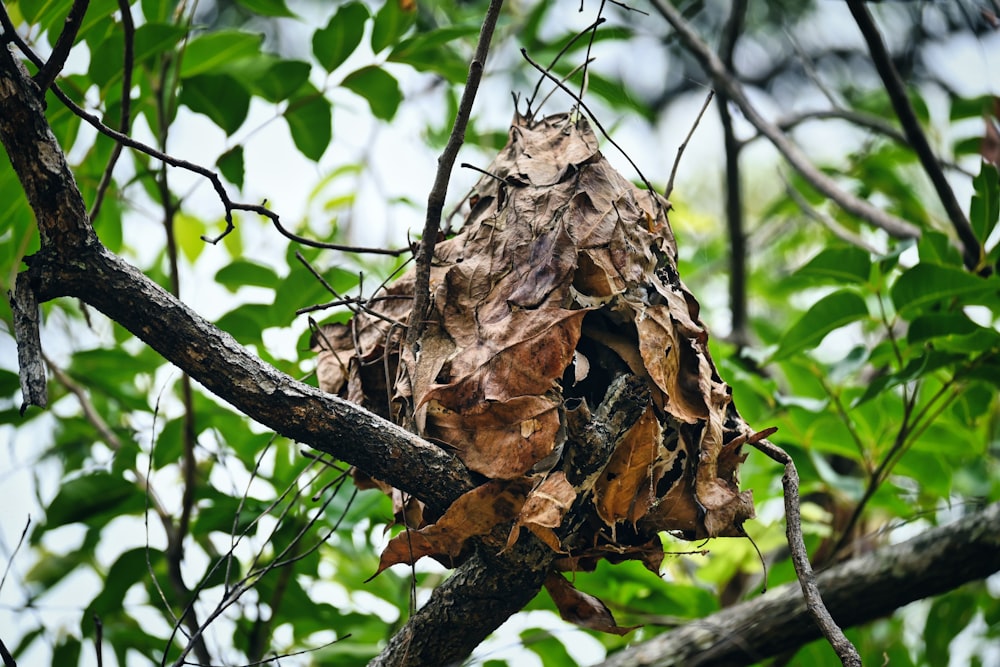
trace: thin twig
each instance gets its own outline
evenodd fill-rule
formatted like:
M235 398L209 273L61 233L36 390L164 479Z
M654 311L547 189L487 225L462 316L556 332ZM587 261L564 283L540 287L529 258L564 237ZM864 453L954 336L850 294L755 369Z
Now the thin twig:
M478 89L503 0L491 0L483 22L475 54L470 66L467 80L448 142L439 160L434 182L429 195L423 234L418 252L414 293L415 299L405 343L412 348L423 333L430 299L429 288L431 265L451 173L459 150L463 143L467 126Z
M918 238L922 232L919 228L843 190L836 181L816 168L799 148L773 123L764 119L750 102L742 88L719 58L697 34L674 6L664 0L650 0L654 7L673 27L684 46L699 62L712 79L716 87L738 105L746 118L763 134L769 139L790 164L819 191L850 213L898 238Z
M126 134L130 131L131 117L131 93L134 64L134 40L135 28L128 0L118 0L118 4L122 17L124 44L124 56L122 80L121 107L119 126L119 131ZM115 142L111 155L98 185L94 201L90 211L90 219L94 221L99 213L107 190L111 182L115 166L122 152L123 147L121 143Z
M785 180L786 188L786 193L798 206L806 216L815 220L824 226L835 236L851 245L858 247L874 255L880 254L878 250L865 241L862 237L850 231L830 216L818 210L810 204L795 187L790 184L786 178L782 176Z
M560 50L552 60L548 66L547 71L552 70L561 58L575 42L579 40L584 35L594 30L600 25L608 20L602 17L598 17L595 21L572 37ZM533 91L531 97L526 100L526 114L529 118L533 116L532 106L538 94L544 78L539 78ZM539 110L545 104L543 100L535 111Z
M0 592L2 590L8 575L13 565L13 562L23 543L31 523L30 515L27 519L17 544L11 554L3 574L0 578Z
M736 136L730 109L730 98L722 92L717 106L723 130L726 161L725 174L726 222L729 240L729 298L732 324L730 337L737 346L742 347L749 344L747 282L747 245L743 205L740 159L742 147ZM723 34L719 50L719 58L728 70L733 71L733 59L736 45L744 24L748 6L748 0L735 0L723 30Z
M669 199L674 187L674 183L681 159L690 141L704 114L711 102L714 96L714 91L710 90L688 133L682 143L678 147L677 152L664 193L664 198Z
M861 667L860 657L856 649L833 619L822 600L802 537L799 495L799 478L792 458L780 448L765 439L756 441L751 437L750 444L773 460L784 465L785 471L782 479L786 514L786 536L807 608L845 667Z
M963 257L966 267L971 271L977 271L983 259L982 248L971 225L946 178L930 145L907 95L905 87L869 11L861 0L847 0L847 4L867 44L874 64L882 80L903 130L936 190L946 212L963 246Z
M0 659L2 659L4 667L17 667L17 663L7 648L1 638L0 640Z
M591 120L608 142L612 144L625 158L633 168L651 195L656 192L650 182L625 150L612 138L586 103L565 85L528 56L527 51L522 47L521 54L524 59L571 97L581 109L585 111ZM658 206L662 206L661 200L652 195L652 199Z
M94 614L93 619L95 626L95 637L94 641L97 664L98 667L103 667L103 623L100 617L96 614Z
M74 0L65 21L63 29L60 34L48 60L35 76L34 80L42 95L50 87L63 68L73 45L89 4L89 0Z

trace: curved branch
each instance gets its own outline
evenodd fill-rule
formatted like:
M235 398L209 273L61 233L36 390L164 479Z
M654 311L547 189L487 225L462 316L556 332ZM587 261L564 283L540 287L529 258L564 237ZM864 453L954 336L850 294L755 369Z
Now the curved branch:
M994 503L947 526L931 529L906 542L881 549L818 574L817 582L830 612L842 627L856 626L888 614L910 602L946 592L965 583L987 577L1000 569L1000 503ZM599 667L650 667L750 665L820 637L817 627L811 623L798 584L791 582L759 596L615 654Z
M50 131L32 80L6 47L0 50L0 136L35 214L41 238L41 251L25 260L29 267L22 278L40 302L64 296L76 296L116 321L208 389L250 417L285 436L363 468L367 472L425 501L435 511L443 512L458 496L474 487L470 475L456 458L396 425L343 400L291 378L261 360L128 263L103 248L94 233L80 192L59 145Z
M868 46L874 64L882 80L905 135L928 175L963 246L963 257L966 267L973 271L978 269L983 258L981 245L954 194L922 129L907 95L905 88L870 13L860 0L848 0L847 4Z
M467 80L448 142L439 160L434 182L428 200L425 222L420 246L417 254L416 277L412 318L406 337L407 344L412 347L422 335L430 299L429 286L430 270L451 173L459 150L464 142L466 129L481 79L493 34L499 15L504 0L491 0L483 22L475 54L470 66Z
M673 27L685 48L695 57L712 79L719 92L732 100L759 132L766 136L792 166L820 192L840 205L844 210L898 238L918 238L921 232L919 228L841 189L834 179L820 171L794 143L775 124L764 119L750 102L741 86L721 60L696 33L675 7L664 0L651 0L654 7Z

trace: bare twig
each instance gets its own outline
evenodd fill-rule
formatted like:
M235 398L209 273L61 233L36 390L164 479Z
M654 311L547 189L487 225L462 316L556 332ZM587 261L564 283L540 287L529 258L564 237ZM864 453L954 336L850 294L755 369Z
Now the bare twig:
M583 36L593 31L608 19L599 16L595 21L572 37L560 50L552 60L548 66L547 71L551 70L568 50L571 46ZM539 78L533 91L531 96L526 100L526 116L531 117L534 113L531 108L538 94L544 78ZM539 110L544 103L544 99L543 101L535 111Z
M724 92L719 99L718 109L723 130L726 160L725 175L726 216L729 240L729 294L731 318L731 340L741 348L749 343L747 284L747 245L744 221L740 159L742 146L736 137L729 106L730 100ZM722 39L719 49L719 57L726 68L732 72L734 50L744 24L748 4L747 0L736 0L724 27Z
M31 520L29 515L17 544L11 554L8 562L0 579L0 592L2 590L12 566L15 557L23 544L29 528L31 524Z
M7 648L1 638L0 640L0 659L2 659L4 667L17 667L17 663Z
M748 441L756 448L773 460L784 465L785 471L782 479L786 514L786 535L795 568L809 612L835 651L845 667L861 667L860 657L856 649L833 619L822 600L802 537L799 495L799 478L792 458L780 448L765 439L756 441L752 438Z
M908 97L903 83L870 13L861 0L848 0L847 4L867 44L874 64L882 80L894 109L909 143L913 148L930 179L963 246L963 257L966 267L972 271L978 270L983 259L982 248L969 222L955 196L921 127Z
M423 234L418 252L414 293L415 299L406 339L407 345L411 347L418 341L423 332L430 299L429 286L431 265L451 173L459 150L464 142L465 132L481 79L493 34L504 0L491 0L483 22L475 54L471 63L467 80L448 142L439 160L434 182L429 195Z
M815 167L806 156L776 125L762 117L750 102L742 88L719 58L697 34L676 8L665 0L650 0L654 7L673 27L684 46L696 58L712 79L719 93L723 93L739 106L745 117L763 134L769 139L790 164L804 176L816 189L852 214L898 238L918 238L921 232L919 228L843 190L834 180Z
M96 613L93 616L93 621L95 625L95 640L94 638L97 667L103 667L103 623L100 617Z
M74 0L65 21L63 29L58 38L49 59L35 76L34 80L42 94L50 87L63 68L73 45L89 4L89 0Z
M121 106L121 111L118 130L124 133L129 133L131 121L131 97L132 79L134 67L134 42L135 28L128 0L118 0L118 4L122 17L124 45L124 55L122 81ZM99 213L107 190L111 182L115 166L121 154L123 147L121 143L115 142L111 156L98 185L96 195L90 211L90 217L93 221Z
M678 147L677 152L664 193L664 198L669 199L674 187L674 183L681 159L691 139L703 116L714 96L714 91L709 91L707 96L688 133L683 141Z
M634 169L646 188L651 194L656 192L650 182L645 176L634 161L628 154L609 134L592 111L581 98L572 91L561 81L557 79L548 71L544 69L527 54L526 50L522 48L521 53L523 58L537 70L552 81L573 99L579 107L585 111L591 120L608 142L618 150ZM652 195L652 199L658 206L662 206L661 200Z
M799 207L805 215L825 226L835 236L851 245L855 246L875 255L879 254L879 251L861 237L844 227L834 219L810 205L800 192L785 179L786 185L786 193Z

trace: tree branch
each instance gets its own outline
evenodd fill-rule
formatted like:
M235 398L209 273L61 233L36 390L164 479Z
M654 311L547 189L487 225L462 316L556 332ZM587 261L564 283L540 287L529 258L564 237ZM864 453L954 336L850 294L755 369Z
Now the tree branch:
M817 582L830 611L842 627L856 626L888 614L910 602L946 592L968 582L984 578L1000 569L1000 503L994 503L947 526L931 529L904 543L887 547L819 573ZM818 628L807 620L807 611L797 584L789 583L762 595L615 654L599 667L649 667L750 665L820 637Z
M966 267L971 271L977 271L983 258L981 245L955 196L922 129L907 95L905 88L871 15L861 0L848 0L847 4L868 46L874 64L882 80L907 139L923 165L963 246L963 257Z
M101 246L91 226L82 197L60 147L50 131L30 78L6 47L0 50L0 136L35 214L43 248L25 261L29 266L26 282L40 302L64 296L76 296L115 320L208 389L250 417L285 436L335 456L425 501L434 511L443 512L458 496L474 487L470 475L456 458L396 425L343 400L289 377L251 354L226 333L211 324L136 269Z
M73 45L89 4L89 0L74 0L69 12L66 17L63 29L58 38L49 59L36 75L34 80L42 95L51 85L63 68Z
M429 289L430 269L451 173L459 150L464 142L466 129L481 79L493 33L504 0L491 0L481 30L475 54L470 66L467 80L448 142L438 161L438 167L428 201L424 227L417 257L414 303L406 339L407 344L412 347L419 339L423 332L430 296Z
M920 236L920 229L912 224L892 215L841 189L835 180L825 174L813 165L806 156L776 125L763 118L749 101L741 85L719 58L697 34L674 6L664 0L651 0L654 7L673 27L685 48L696 58L713 81L718 93L731 99L760 133L766 136L792 166L820 192L834 201L846 211L898 238L916 238Z

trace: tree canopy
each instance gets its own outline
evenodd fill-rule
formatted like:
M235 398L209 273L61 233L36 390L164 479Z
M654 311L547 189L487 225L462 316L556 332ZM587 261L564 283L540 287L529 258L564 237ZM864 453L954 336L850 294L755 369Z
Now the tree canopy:
M0 59L0 281L0 427L4 442L0 659L13 664L529 664L841 664L807 611L793 564L797 523L828 609L868 665L989 664L996 661L1000 602L993 574L1000 569L1000 92L991 76L1000 35L998 15L973 3L684 2L612 3L221 0L193 3L164 0L18 0L3 5Z

